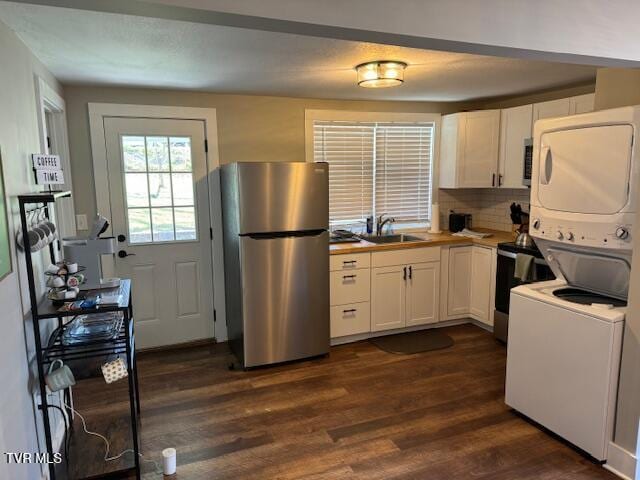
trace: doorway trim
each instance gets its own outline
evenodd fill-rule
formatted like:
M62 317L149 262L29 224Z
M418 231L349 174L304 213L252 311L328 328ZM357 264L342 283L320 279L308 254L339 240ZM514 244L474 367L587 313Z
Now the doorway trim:
M88 103L88 109L93 171L93 180L97 211L110 220L112 215L108 181L95 181L99 178L108 179L108 169L104 120L107 117L188 120L204 121L206 145L206 169L210 179L208 183L209 195L209 222L212 229L219 204L213 201L217 193L212 185L211 174L219 165L219 149L217 127L217 113L215 108L101 103ZM215 238L211 243L212 262L214 323L214 338L218 341L227 340L224 295L224 283L222 251L221 241ZM103 268L107 276L115 271L115 260L108 266L103 260ZM113 234L110 225L107 234Z

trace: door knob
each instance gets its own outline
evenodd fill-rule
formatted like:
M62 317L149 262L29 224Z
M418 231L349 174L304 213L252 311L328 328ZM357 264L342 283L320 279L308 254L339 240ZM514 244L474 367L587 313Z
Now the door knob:
M126 252L125 250L119 250L117 254L119 258L124 258L130 256L135 256L135 254L131 254Z
M117 241L121 243L126 241L126 236L122 234L119 234L117 237Z

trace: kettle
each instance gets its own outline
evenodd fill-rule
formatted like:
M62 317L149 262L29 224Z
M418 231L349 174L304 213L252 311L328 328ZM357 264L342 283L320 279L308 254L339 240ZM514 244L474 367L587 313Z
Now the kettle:
M536 245L535 244L532 237L530 236L528 232L524 231L519 233L515 241L515 244L519 246L528 248L532 248Z
M528 234L529 226L529 214L525 213L522 213L522 222L518 229L518 233L517 237L515 241L516 245L523 247L529 248L536 247L532 237Z

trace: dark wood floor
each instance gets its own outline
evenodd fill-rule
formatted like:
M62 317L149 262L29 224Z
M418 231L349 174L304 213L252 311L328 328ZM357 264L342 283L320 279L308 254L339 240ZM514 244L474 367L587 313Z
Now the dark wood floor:
M611 479L615 477L562 442L514 414L502 403L506 354L490 335L472 324L445 329L455 340L454 346L445 350L406 356L386 353L366 342L335 347L328 358L245 372L226 370L231 358L224 344L143 355L139 361L140 385L142 400L142 446L145 456L159 459L161 450L172 445L178 449L178 479L283 479L367 479L494 479ZM125 382L105 393L103 380L82 382L75 390L76 408L87 415L89 428L104 432L114 440L114 451L122 450L127 429ZM102 469L100 441L77 432L74 438L76 458ZM162 478L150 464L143 464L144 478Z

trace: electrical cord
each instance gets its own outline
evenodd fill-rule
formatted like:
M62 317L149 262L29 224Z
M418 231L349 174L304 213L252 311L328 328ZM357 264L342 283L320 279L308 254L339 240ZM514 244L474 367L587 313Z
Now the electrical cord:
M110 443L107 438L99 433L90 431L88 430L85 419L79 412L65 402L64 406L75 413L81 420L83 427L84 432L89 435L95 436L103 440L106 448L104 457L104 461L107 462L116 460L120 458L127 453L134 453L134 449L127 449L123 451L117 455L109 457L110 449ZM142 453L137 454L142 458L142 460L148 463L152 463L155 467L156 473L162 473L162 470L159 465L155 460L149 459L145 459Z
M48 404L47 407L50 408L55 408L61 412L65 427L65 436L64 440L65 444L64 452L66 464L69 464L68 450L69 432L69 425L67 421L67 417L64 411L60 407L56 405L52 405Z

